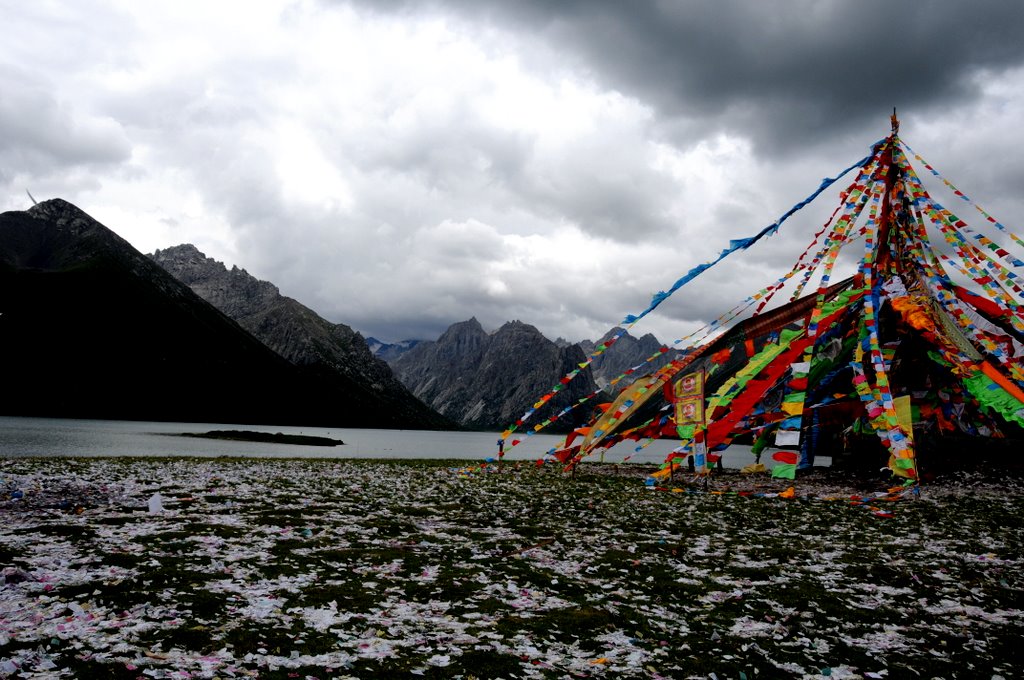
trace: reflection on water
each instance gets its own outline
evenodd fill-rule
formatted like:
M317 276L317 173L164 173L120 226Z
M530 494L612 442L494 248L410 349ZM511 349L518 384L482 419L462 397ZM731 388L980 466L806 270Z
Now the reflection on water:
M7 457L24 456L198 456L352 458L413 458L481 460L496 455L498 434L483 432L447 432L404 430L351 429L252 425L0 417L0 455ZM328 437L345 441L344 446L326 447L201 439L173 435L231 429ZM627 458L634 463L660 463L676 443L671 441L658 441L638 452L636 442L626 441L607 451L602 458L607 462L620 462ZM562 441L560 436L538 434L524 439L520 445L506 450L505 461L535 460ZM734 446L725 452L723 461L726 467L739 468L753 461L748 447ZM762 461L771 466L770 455L764 455Z

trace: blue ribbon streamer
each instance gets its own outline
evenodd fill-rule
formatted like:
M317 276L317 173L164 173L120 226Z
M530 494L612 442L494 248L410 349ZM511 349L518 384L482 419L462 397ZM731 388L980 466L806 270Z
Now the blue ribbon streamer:
M721 251L715 260L696 266L676 281L669 291L660 291L654 295L648 308L637 315L628 315L623 319L622 324L632 325L651 312L679 289L708 269L738 250L745 250L765 236L775 234L783 223L792 215L811 202L826 189L852 170L865 165L874 157L885 140L884 139L872 145L872 153L848 167L833 178L824 178L817 189L802 201L796 204L778 219L754 236L746 238L730 240L729 247Z

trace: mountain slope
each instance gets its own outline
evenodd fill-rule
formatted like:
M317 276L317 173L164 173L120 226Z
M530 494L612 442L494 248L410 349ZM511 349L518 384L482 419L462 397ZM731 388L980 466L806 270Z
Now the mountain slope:
M492 334L487 334L477 320L473 319L452 325L436 342L421 342L393 363L396 375L423 401L442 414L474 429L500 429L514 422L567 373L586 358L578 346L560 347L546 338L534 327L517 321L507 323ZM532 416L530 422L536 424L597 389L589 372L585 371ZM552 431L563 431L586 420L590 409L584 407L571 412L551 427Z
M415 339L409 339L393 343L387 343L373 337L369 337L365 340L372 354L390 364L423 341Z
M373 356L361 335L345 324L332 324L292 298L282 296L275 285L257 279L244 270L234 266L230 271L221 263L207 257L190 243L154 252L150 257L173 276L237 323L270 348L294 364L308 368L329 380L336 374L365 386L375 394L380 405L393 413L408 427L450 427L455 424L440 417L421 402L397 379L384 361Z
M0 413L15 415L382 427L407 426L381 405L374 391L344 377L330 381L312 371L290 364L100 223L69 203L55 198L29 210L0 213L0 360L3 372Z
M610 347L594 359L591 366L597 384L604 389L608 388L611 381L632 367L641 366L637 373L628 378L632 378L649 373L664 365L679 355L678 351L670 350L648 364L648 359L660 351L664 346L649 332L638 339L627 332ZM592 354L596 346L606 341L622 329L613 328L598 341L584 341L579 344L585 353ZM616 386L618 390L632 382L632 379L627 379Z

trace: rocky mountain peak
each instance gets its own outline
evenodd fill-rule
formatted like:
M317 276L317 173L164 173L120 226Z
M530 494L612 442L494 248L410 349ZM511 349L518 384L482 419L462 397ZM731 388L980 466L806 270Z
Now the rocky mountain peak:
M637 377L660 367L677 356L678 352L671 350L662 357L648 364L644 363L664 346L652 333L647 333L638 338L626 332L616 342L594 358L591 365L597 384L603 388L607 388L611 381L629 369L638 366L646 367L636 374ZM599 344L603 344L622 331L622 327L614 327L606 333L597 341L584 341L580 343L582 350L589 356L593 354Z
M440 339L476 336L488 336L480 323L475 317L472 317L465 321L453 323L442 335Z
M391 412L396 423L403 422L409 427L438 427L450 425L419 402L398 380L383 360L373 356L363 337L347 325L331 323L292 298L281 295L276 285L258 279L236 266L228 270L224 264L208 257L190 243L154 252L151 257L178 279L288 361L333 379L340 376L371 391L373 400Z
M3 213L4 230L0 244L0 261L15 269L54 272L67 272L84 268L114 269L145 279L171 297L179 298L188 290L117 234L74 205L60 198L55 198L38 203L28 210Z
M292 321L316 316L304 307L291 316L275 311L289 308L288 299L277 297L270 313L250 315L267 323L265 328L298 338L293 345L314 361L287 356L203 299L190 288L77 207L59 199L41 203L29 210L0 213L0 326L0 355L7 357L0 413L23 415L160 420L326 424L351 427L443 427L451 424L431 412L401 386L383 363L372 358L362 338L347 328L320 320L309 334ZM163 261L213 288L235 278L264 294L276 288L237 269L229 271L191 246L167 250Z
M60 198L54 198L37 203L26 212L33 217L47 222L54 231L75 236L82 236L102 231L110 240L125 244L128 243L114 233L101 225L86 213L76 206Z
M73 267L98 258L115 258L130 268L136 268L140 263L132 258L139 255L129 243L102 225L76 206L60 198L39 202L27 211L6 213L11 223L4 236L8 246L5 250L5 259L13 266L55 271Z
M513 421L540 396L585 358L579 346L560 347L543 336L536 327L519 321L508 322L488 336L475 318L452 325L436 342L422 342L395 361L393 365L397 376L418 397L436 410L468 427L483 429L501 429ZM538 415L538 422L551 413L594 391L594 383L589 372L579 376ZM572 414L554 428L563 430L576 424L574 420L579 414Z
M440 337L436 343L432 343L434 359L441 366L450 366L454 364L478 364L484 348L488 344L490 336L486 333L479 321L475 317L465 321L456 323L449 327Z
M247 317L275 303L280 297L280 291L274 284L255 278L245 270L234 266L229 270L223 263L208 257L192 244L182 244L154 252L150 257L158 264L202 297L232 318Z
M518 320L513 320L505 323L495 331L495 334L505 333L506 334L521 333L533 335L536 334L540 334L540 331L534 326Z

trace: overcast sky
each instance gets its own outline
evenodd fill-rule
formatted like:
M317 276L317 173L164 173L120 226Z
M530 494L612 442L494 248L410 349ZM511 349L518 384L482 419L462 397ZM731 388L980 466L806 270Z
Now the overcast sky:
M734 238L756 233L887 134L892 107L899 109L902 138L996 217L1019 230L1024 204L1024 5L1019 2L761 1L668 2L439 0L435 2L226 1L121 2L0 0L0 210L24 210L35 199L61 197L81 207L144 252L188 242L228 266L238 265L325 316L383 340L434 339L451 323L476 316L489 331L514 318L535 325L550 338L597 338ZM787 271L836 204L839 185L773 237L711 270L634 328L670 342L726 310Z

